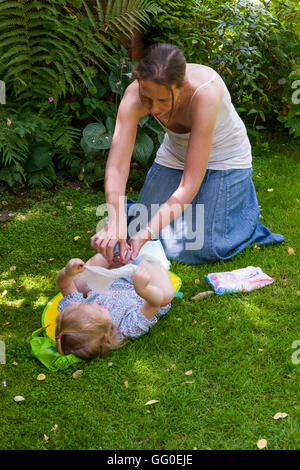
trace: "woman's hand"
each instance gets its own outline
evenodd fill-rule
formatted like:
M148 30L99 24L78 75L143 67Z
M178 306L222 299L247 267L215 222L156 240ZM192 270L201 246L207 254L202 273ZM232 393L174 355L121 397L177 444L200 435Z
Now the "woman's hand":
M78 258L74 258L70 260L65 267L65 273L68 277L72 277L76 275L85 270L85 262Z
M95 250L105 256L110 263L114 259L113 251L117 243L119 243L119 255L123 263L125 263L129 260L130 256L129 249L127 255L125 255L126 249L128 248L126 243L127 233L127 229L126 225L117 231L116 227L108 222L102 230L97 233L90 239L91 245Z
M138 255L140 250L145 243L151 239L151 235L147 230L143 229L141 229L136 235L132 237L128 240L128 244L131 250L130 252L131 254L130 260L135 260Z

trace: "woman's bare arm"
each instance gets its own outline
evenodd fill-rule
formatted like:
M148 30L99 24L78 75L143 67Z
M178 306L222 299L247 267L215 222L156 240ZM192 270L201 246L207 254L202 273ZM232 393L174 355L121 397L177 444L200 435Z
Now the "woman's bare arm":
M118 241L120 245L120 257L124 261L124 254L126 246L127 228L127 223L125 211L123 204L129 172L131 159L136 137L138 122L143 115L147 114L147 110L143 107L139 99L137 82L133 82L127 89L123 97L119 107L114 133L110 150L107 161L105 173L105 192L109 221L105 228L91 238L91 245L111 261L113 256L113 249Z

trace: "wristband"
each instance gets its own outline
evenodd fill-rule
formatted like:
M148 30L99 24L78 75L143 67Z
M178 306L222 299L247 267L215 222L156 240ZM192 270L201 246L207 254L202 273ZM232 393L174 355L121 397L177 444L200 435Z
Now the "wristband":
M152 229L148 225L144 228L151 234L151 240L155 240L157 238L156 235Z

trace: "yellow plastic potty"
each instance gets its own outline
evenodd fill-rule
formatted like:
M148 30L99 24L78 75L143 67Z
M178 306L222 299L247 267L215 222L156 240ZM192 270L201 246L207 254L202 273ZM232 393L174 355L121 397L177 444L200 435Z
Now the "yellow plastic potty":
M42 316L42 326L47 327L45 331L48 337L49 337L55 341L56 318L59 313L58 308L59 301L64 297L61 293L58 293L53 299L49 301L44 310ZM169 271L170 279L176 296L180 297L182 296L179 290L181 286L182 282L180 278L173 272Z
M59 301L63 298L63 294L59 293L50 301L49 301L44 310L42 316L42 326L44 327L48 326L47 327L45 331L48 337L49 337L55 341L56 318L56 317L59 313L58 308Z

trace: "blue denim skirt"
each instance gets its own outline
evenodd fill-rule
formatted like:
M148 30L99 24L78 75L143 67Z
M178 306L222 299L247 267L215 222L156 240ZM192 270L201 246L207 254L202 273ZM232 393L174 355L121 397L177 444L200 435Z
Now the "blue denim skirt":
M193 200L177 218L168 225L158 234L167 256L170 260L174 259L184 264L203 264L232 258L251 243L262 244L281 243L284 239L282 235L271 233L258 219L260 213L255 190L252 180L252 168L248 169L207 170L198 193ZM165 201L166 202L178 187L182 176L183 171L169 168L158 164L154 162L147 175L136 205L131 205L131 215L134 216L133 207L141 207L145 208L139 227L143 227Z

